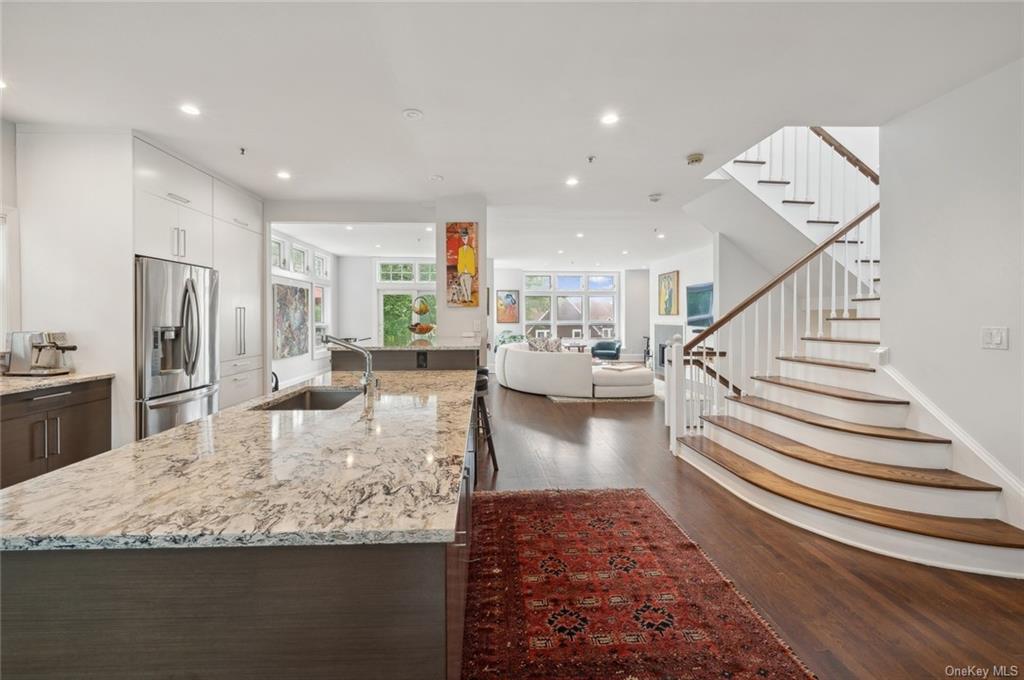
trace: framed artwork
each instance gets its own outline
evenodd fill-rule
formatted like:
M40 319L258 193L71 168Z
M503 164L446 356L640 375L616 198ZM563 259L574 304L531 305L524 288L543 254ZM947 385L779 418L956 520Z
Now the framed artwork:
M446 298L449 307L479 307L478 231L478 222L448 222L446 226L445 234L446 266Z
M520 290L496 290L496 301L497 323L517 324L520 320L519 302L520 298Z
M274 359L284 359L309 353L310 331L310 294L309 287L274 283L273 288L274 318Z
M664 316L679 315L679 270L661 274L658 276L658 314Z

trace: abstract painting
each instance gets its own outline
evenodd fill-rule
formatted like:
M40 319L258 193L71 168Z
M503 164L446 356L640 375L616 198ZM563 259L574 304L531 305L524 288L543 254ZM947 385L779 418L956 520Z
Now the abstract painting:
M310 295L309 287L274 283L273 288L274 312L274 359L283 359L309 353L310 329L310 309L309 305Z
M661 274L658 276L658 314L664 316L671 316L679 314L679 270Z
M496 290L496 303L497 323L518 324L520 319L519 306L519 290Z
M477 222L448 222L446 226L445 236L446 252L446 298L449 307L479 307L479 284Z

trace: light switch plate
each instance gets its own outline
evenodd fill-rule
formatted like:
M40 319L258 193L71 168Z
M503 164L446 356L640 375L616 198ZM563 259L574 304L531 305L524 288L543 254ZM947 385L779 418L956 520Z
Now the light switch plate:
M983 327L981 333L982 349L1009 350L1008 327Z

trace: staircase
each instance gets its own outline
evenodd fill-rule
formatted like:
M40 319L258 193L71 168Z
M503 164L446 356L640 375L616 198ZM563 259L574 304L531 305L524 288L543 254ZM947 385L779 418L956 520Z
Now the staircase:
M810 251L690 341L673 345L666 394L666 418L677 455L739 497L776 517L833 539L879 553L926 564L974 572L1024 578L1024 530L1009 522L1008 499L996 471L970 476L954 469L954 439L942 431L926 432L907 427L908 423L932 422L918 413L922 407L880 368L882 294L881 283L879 176L821 128L804 128L757 145L733 161L734 172L795 226L820 237ZM791 141L788 160L778 157Z

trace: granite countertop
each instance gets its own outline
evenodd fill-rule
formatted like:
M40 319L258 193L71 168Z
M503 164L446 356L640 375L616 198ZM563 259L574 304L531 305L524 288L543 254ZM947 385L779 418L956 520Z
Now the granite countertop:
M101 380L114 379L114 373L84 373L74 372L69 374L46 376L22 376L0 375L0 396L6 396L19 393Z
M278 411L249 409L282 400L310 385L358 386L359 372L335 372L116 449L0 491L0 550L165 548L453 542L459 493L475 388L475 370L446 371L381 371L378 398L369 405L363 394L332 411Z
M374 345L362 343L356 343L361 347L373 351L394 351L409 350L432 351L477 350L481 350L483 341L479 338L451 337L436 337L415 340L408 344L398 345ZM352 351L344 347L337 345L329 345L328 349L332 351Z

